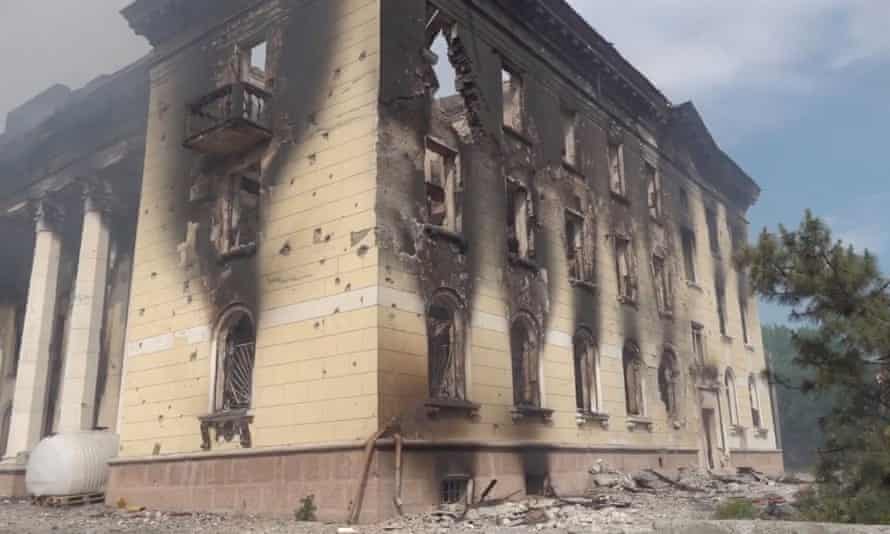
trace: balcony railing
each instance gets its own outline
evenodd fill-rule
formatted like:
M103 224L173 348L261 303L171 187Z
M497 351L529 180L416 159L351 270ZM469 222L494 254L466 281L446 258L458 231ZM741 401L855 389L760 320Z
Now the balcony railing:
M236 154L252 148L270 139L272 135L268 106L272 94L245 81L222 86L191 104L187 118L185 147L204 153L222 155Z

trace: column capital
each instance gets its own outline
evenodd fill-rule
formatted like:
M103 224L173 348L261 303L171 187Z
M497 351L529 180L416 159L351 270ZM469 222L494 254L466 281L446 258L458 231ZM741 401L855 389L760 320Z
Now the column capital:
M30 206L32 211L35 227L35 232L48 231L56 231L64 219L64 212L62 207L45 196L33 201Z
M110 184L97 178L92 178L81 182L82 190L82 196L84 204L84 213L98 211L107 214L113 210L114 204Z

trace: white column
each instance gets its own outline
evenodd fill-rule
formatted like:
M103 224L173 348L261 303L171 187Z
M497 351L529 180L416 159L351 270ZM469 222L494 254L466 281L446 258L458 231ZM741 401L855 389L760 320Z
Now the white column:
M92 197L88 195L85 199L81 242L67 344L64 360L64 372L61 384L61 408L59 426L61 433L92 429L94 422L97 382L101 345L101 334L104 311L109 250L109 230L105 215Z
M7 456L14 457L19 453L28 451L41 439L46 396L51 341L55 316L59 266L61 254L61 238L51 226L50 205L40 201L36 210L35 240L32 269L27 300L13 403L13 408L7 452Z

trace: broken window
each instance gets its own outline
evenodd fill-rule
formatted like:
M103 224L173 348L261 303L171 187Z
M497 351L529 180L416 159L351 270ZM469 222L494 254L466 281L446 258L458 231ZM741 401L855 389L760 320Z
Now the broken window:
M505 64L502 68L502 75L501 79L502 85L503 122L504 126L516 132L523 132L524 86L522 76L515 69Z
M676 417L679 413L680 379L680 371L676 356L672 351L666 350L662 355L658 370L658 382L661 399L665 406L667 414L671 417Z
M748 385L749 389L749 398L751 407L752 423L754 428L762 428L760 400L758 388L758 382L756 376L752 373L749 377L749 381Z
M647 162L644 166L645 170L647 187L647 203L650 216L657 219L661 217L662 213L662 194L660 174L655 166Z
M625 169L624 164L623 143L618 143L609 141L607 151L609 169L610 187L611 191L616 194L622 196L626 196Z
M665 258L661 255L655 254L652 259L656 296L656 301L659 311L663 313L670 313L673 308L672 288L668 274Z
M629 237L618 235L614 235L616 269L616 273L618 284L618 295L620 300L631 303L636 301L637 286L634 271L631 243Z
M626 410L628 415L635 416L642 416L644 412L643 379L644 369L644 365L639 347L634 342L628 341L623 350L622 360L624 377L626 400Z
M239 47L238 53L240 81L247 82L261 88L265 88L267 81L267 42L264 40L252 44Z
M725 293L725 286L718 280L715 285L715 294L719 326L719 331L723 336L727 336L727 325Z
M730 425L739 425L739 420L738 416L739 412L738 407L738 402L734 376L734 374L731 368L727 368L724 379L725 392L729 417Z
M580 200L575 199L579 209L565 209L565 216L566 249L569 278L573 281L594 282L594 252L593 248L594 242L592 224L585 218L580 210Z
M459 159L457 151L448 147L443 144L427 137L426 146L425 169L425 178L427 221L430 225L437 226L454 233L461 233L461 215L460 211L462 192L459 169Z
M739 301L740 317L743 341L746 346L750 344L748 329L748 303L747 296L742 292L739 297Z
M428 82L432 93L438 99L450 97L458 94L456 83L456 72L448 57L450 37L454 27L450 22L446 22L440 11L436 8L427 24L429 44L426 51L428 63L433 67L430 72L431 78Z
M259 165L254 165L245 172L228 176L218 182L217 204L213 219L211 238L222 258L249 255L256 251L259 221L259 198L261 186L259 180Z
M696 282L696 243L694 231L688 228L682 228L681 233L682 247L684 263L684 270L687 282Z
M577 167L578 163L577 158L577 149L576 132L577 114L573 111L563 109L561 115L563 134L563 148L562 153L564 162L573 167Z
M574 368L576 399L577 410L581 413L596 413L600 412L599 391L599 370L597 354L592 334L586 329L580 329L573 339L574 357Z
M705 354L704 331L703 327L701 324L693 322L691 328L693 352L697 362L702 363L705 361Z
M507 211L508 251L511 254L523 259L530 259L534 254L534 231L533 227L534 209L533 200L529 190L516 181L508 179L507 184L507 197L508 202Z
M540 349L537 329L533 320L530 316L522 315L513 321L510 332L514 398L514 406L521 408L541 408L541 398L539 368L539 353Z
M429 390L430 398L436 400L466 400L464 342L464 323L459 298L449 291L442 290L435 294L427 312L427 327L429 370Z
M711 209L706 209L706 220L710 247L711 251L714 255L719 255L720 251L717 221L717 214Z
M245 308L236 305L225 313L217 330L216 339L216 381L214 407L217 412L226 412L244 410L250 408L252 392L252 379L255 357L255 332L253 320Z

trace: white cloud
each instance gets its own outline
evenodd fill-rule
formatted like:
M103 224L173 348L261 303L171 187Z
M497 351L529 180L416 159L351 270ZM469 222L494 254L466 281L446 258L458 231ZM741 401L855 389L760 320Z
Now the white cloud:
M808 96L831 90L840 70L859 62L890 59L890 33L886 29L890 14L890 0L754 0L732 2L724 0L626 0L619 5L603 0L569 0L572 5L630 61L676 102L692 99L712 118L716 109L724 108L721 130L737 135L779 122Z

